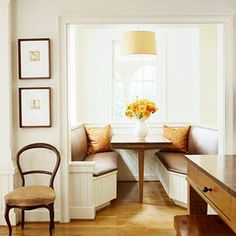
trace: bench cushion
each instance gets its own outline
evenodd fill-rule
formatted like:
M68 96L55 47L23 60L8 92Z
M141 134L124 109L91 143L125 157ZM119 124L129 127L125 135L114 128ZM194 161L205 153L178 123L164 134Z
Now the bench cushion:
M174 151L187 153L188 143L188 138L189 134L190 126L184 127L171 127L164 125L163 128L163 132L165 137L171 141L173 143L169 146L171 147L166 148L165 151Z
M116 152L105 152L103 153L98 153L89 155L83 160L86 161L93 161L97 162L95 163L94 176L98 176L117 170L117 160L119 156L120 155Z
M170 171L182 174L187 174L187 162L184 153L173 152L169 152L159 151L161 152L157 152L156 155L164 166L166 167L168 171Z
M87 154L95 154L95 153L111 151L110 141L111 137L111 127L112 126L108 125L104 127L89 127L85 126L86 134L87 132L88 142L88 147Z
M188 146L188 150L190 154L217 154L218 152L218 131L214 129L197 127L198 126L191 126L190 133L189 131Z
M83 161L87 154L88 144L87 139L87 135L85 130L84 125L81 126L72 130L71 133L71 145L72 157L72 161Z

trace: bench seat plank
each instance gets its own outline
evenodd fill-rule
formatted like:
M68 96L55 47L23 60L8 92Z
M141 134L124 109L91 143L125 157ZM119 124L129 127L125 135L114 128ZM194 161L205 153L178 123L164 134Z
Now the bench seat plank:
M180 216L175 216L174 219L174 226L178 236L234 236L236 235L222 220L218 215L182 215Z
M168 152L160 151L155 154L168 171L170 171L181 174L187 174L187 162L185 156L186 155L185 153L175 152Z

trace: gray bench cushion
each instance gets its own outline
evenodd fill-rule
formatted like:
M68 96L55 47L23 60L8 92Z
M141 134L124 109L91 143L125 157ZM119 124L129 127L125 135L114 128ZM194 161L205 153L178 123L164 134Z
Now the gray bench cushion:
M217 130L212 129L208 128L204 128L195 126L191 126L188 139L188 154L217 154L218 152L218 134ZM187 174L187 162L184 153L175 152L161 151L156 153L156 155L160 160L165 167L170 171L182 174Z
M190 133L189 131L188 146L188 152L191 154L217 154L218 152L218 131L214 129L198 127L196 126L191 126Z
M83 125L80 127L76 128L72 130L71 135L71 145L72 157L72 161L83 161L85 158L87 154L88 144L86 132L84 127Z
M120 155L116 152L104 152L102 153L98 153L89 155L83 160L86 161L95 161L96 163L95 162L94 176L99 176L108 173L112 171L117 170L117 160L119 156Z
M164 166L165 166L168 171L170 171L182 174L187 174L187 162L184 153L172 152L164 152L160 151L162 152L157 152L156 155Z

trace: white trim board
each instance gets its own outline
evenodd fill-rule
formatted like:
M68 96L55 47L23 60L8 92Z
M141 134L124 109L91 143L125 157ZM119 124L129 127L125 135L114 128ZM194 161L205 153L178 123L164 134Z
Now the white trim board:
M129 175L125 174L121 174L119 175L118 173L118 181L138 181L139 177L139 175L137 174L131 175L131 174ZM144 174L144 181L159 181L158 173L154 174Z
M68 115L67 72L67 25L72 24L153 24L221 24L222 30L222 63L219 70L221 73L221 77L219 99L219 123L220 147L220 153L234 153L234 147L234 112L233 89L234 91L233 74L233 69L234 65L233 56L233 15L210 15L188 16L174 16L142 15L133 15L131 16L121 14L117 15L92 16L63 16L59 17L58 32L58 49L59 53L58 62L58 72L60 84L60 98L58 101L57 107L60 115L60 144L62 156L61 173L61 195L60 199L61 203L61 222L67 222L70 220L69 207L69 184L68 169L71 150L70 145L70 135Z

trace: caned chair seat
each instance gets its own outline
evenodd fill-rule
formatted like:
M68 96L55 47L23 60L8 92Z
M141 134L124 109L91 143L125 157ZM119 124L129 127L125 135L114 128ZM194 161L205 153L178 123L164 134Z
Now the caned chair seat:
M54 202L56 197L55 191L50 187L46 186L36 185L38 186L28 186L20 187L12 191L5 196L5 203L11 206L17 206L15 205L22 207L33 206L44 205L48 205Z

